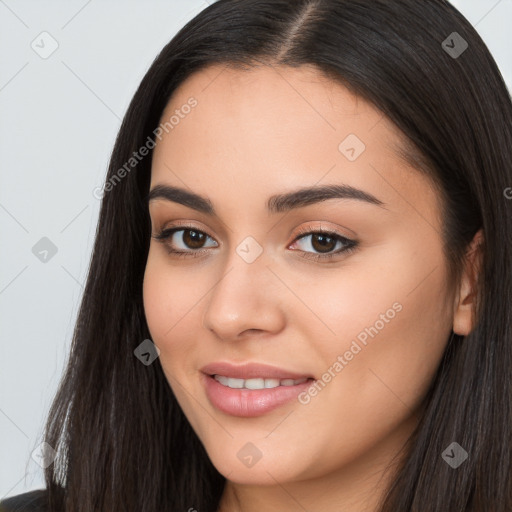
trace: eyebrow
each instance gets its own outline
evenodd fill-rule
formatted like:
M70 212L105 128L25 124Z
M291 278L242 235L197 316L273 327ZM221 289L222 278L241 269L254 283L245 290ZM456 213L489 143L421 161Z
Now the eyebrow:
M267 202L267 210L271 213L281 213L331 199L356 200L382 207L386 204L369 193L348 185L330 184L326 185L301 188L294 191L271 196ZM178 203L208 215L217 216L211 201L207 198L179 187L159 184L152 188L148 196L148 203L158 199L162 199Z

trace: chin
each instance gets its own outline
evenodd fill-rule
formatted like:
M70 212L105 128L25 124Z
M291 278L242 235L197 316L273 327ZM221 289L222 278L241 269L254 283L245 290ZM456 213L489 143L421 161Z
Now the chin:
M301 460L296 458L287 460L276 449L267 456L261 449L261 455L259 459L255 448L251 448L250 444L242 443L242 447L231 448L221 447L208 451L212 463L219 472L227 479L235 483L249 485L276 485L276 482L283 482L301 479L301 475L308 473L307 468L300 467ZM254 457L251 461L251 451Z

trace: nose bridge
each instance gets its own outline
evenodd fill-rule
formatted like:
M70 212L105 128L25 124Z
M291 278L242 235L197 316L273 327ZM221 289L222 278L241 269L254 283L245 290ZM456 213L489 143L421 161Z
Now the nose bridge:
M278 287L275 283L276 279L272 272L268 269L269 259L268 255L254 237L248 236L231 250L222 267L222 273L211 291L204 315L203 324L205 328L215 331L220 338L233 338L245 330L251 329L260 330L274 330L280 328L282 321L282 315L278 303Z

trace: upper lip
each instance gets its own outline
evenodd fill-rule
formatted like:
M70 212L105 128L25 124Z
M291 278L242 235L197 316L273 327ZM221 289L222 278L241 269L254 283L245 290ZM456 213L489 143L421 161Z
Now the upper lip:
M239 378L243 379L258 378L292 379L296 380L304 378L312 378L314 377L306 373L300 373L265 364L251 362L236 365L228 362L214 362L207 365L200 369L204 373L210 375L220 375L228 377Z

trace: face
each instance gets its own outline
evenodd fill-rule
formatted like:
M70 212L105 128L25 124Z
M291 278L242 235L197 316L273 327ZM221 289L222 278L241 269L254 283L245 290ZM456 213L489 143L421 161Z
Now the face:
M193 75L176 91L162 116L162 123L175 116L154 149L151 174L152 198L149 203L152 235L143 288L146 319L169 385L216 468L232 482L263 485L312 479L351 470L351 476L387 462L400 448L418 421L422 403L453 327L454 291L446 289L447 267L442 250L439 197L429 180L397 155L403 136L380 111L312 68L259 68L247 72L214 65ZM314 192L282 197L304 188L319 188L330 185L330 195ZM200 206L186 194L203 196ZM179 195L164 186L185 189Z

